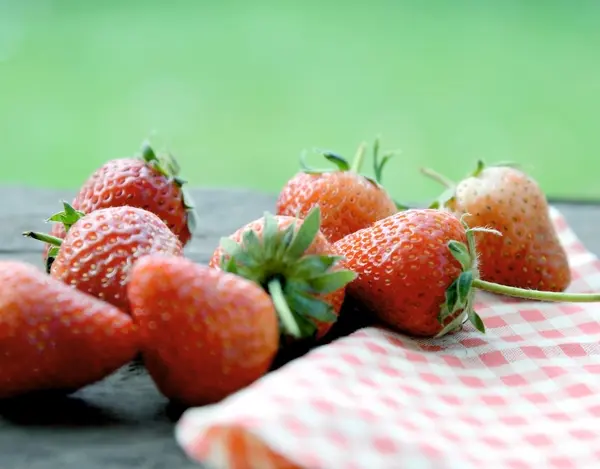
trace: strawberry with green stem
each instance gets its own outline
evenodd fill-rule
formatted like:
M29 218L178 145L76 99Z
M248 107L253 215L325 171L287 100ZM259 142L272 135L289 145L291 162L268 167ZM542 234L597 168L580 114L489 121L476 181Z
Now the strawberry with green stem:
M542 291L504 285L487 281L480 278L479 254L476 249L475 234L486 234L502 238L501 232L485 227L470 227L464 219L471 215L465 214L459 219L449 212L435 209L409 209L379 221L369 227L351 234L335 243L333 247L335 252L345 257L347 266L359 275L347 287L347 295L357 300L385 324L395 330L419 337L440 337L461 327L467 319L478 331L485 332L484 323L474 309L476 289L529 300L569 302L600 302L600 294L566 293Z
M51 244L50 255L56 257L49 268L50 275L73 287L102 299L129 313L129 305L126 293L126 287L130 270L135 261L144 255L161 253L177 256L183 256L183 248L179 239L158 216L151 212L140 208L125 206L110 207L93 211L86 215L76 210L69 204L63 201L64 211L53 215L51 219L68 227L64 239L38 232L24 232L24 236Z
M126 205L146 210L156 214L177 236L184 247L189 242L196 229L197 215L192 198L185 188L186 181L180 176L180 165L170 153L157 154L146 141L137 156L113 159L106 162L91 174L81 187L71 204L76 211L86 214L99 209ZM54 224L50 235L62 239L65 235L65 227L61 224ZM53 258L46 260L50 265Z
M256 283L264 288L272 299L279 317L283 340L321 339L336 321L345 295L345 286L355 278L355 273L345 268L343 258L332 253L331 246L320 230L320 208L316 205L304 219L286 216L276 216L266 213L263 218L247 224L228 237L224 237L209 261L209 266L233 273Z
M331 243L352 232L365 227L378 220L407 207L397 204L381 184L384 167L393 156L392 152L386 153L380 159L379 150L379 139L376 139L373 149L374 178L361 173L367 144L361 144L352 163L341 156L330 152L323 152L323 156L335 166L331 168L321 169L309 167L305 161L305 153L301 157L301 171L288 181L281 190L276 203L276 213L280 215L305 217L314 206L319 206L322 212L321 230Z
M474 172L457 183L430 169L422 169L423 173L445 186L447 190L431 205L451 212L459 218L466 213L470 214L470 223L475 226L486 226L501 232L503 236L498 237L485 233L478 233L476 239L480 253L480 271L483 279L511 286L549 291L564 291L570 284L571 272L566 252L551 221L548 204L544 193L534 179L510 162L487 166L480 160Z
M481 332L485 332L485 328L482 320L473 309L475 289L517 298L537 301L554 302L600 302L600 293L571 293L544 291L508 286L480 279L480 265L477 259L482 256L477 251L475 239L476 234L485 233L502 238L503 234L496 230L482 227L470 228L464 220L472 214L466 213L461 216L461 223L464 227L467 239L467 245L453 240L448 243L448 249L461 265L462 272L459 276L450 286L446 292L446 300L439 314L439 320L442 324L446 319L462 309L464 313L440 331L439 335L443 335L454 328L466 318Z

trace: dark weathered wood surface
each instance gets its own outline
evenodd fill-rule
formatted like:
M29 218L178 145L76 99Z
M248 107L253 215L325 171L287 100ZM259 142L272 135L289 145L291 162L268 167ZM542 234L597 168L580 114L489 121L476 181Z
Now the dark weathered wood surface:
M51 402L0 402L0 469L186 469L199 467L186 459L176 444L173 434L173 426L179 415L158 392L144 371L134 366L128 366L99 383L90 386L67 398ZM41 244L20 235L27 230L46 230L50 227L42 221L61 208L60 200L72 200L73 193L17 187L0 187L0 198L3 208L0 212L0 259L15 258L41 265ZM244 223L261 216L265 210L273 211L275 196L242 190L194 190L193 194L199 213L199 229L195 239L187 249L187 255L197 262L206 263L222 235L228 235ZM600 214L600 206L556 204L591 252L600 254L600 228L597 221Z

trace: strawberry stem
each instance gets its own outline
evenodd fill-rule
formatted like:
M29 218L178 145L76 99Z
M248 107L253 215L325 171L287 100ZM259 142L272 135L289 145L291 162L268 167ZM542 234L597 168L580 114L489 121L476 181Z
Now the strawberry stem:
M53 222L62 223L63 227L67 233L73 225L79 220L86 215L81 211L77 210L67 202L63 201L63 206L64 210L53 215L46 220L48 222Z
M478 160L477 163L476 168L472 174L471 173L471 177L476 177L480 175L481 173L485 168L485 163L482 161L484 160Z
M445 187L449 189L454 188L457 184L445 176L430 168L420 168L421 173L439 183Z
M186 182L178 177L180 171L180 167L176 159L170 153L165 153L158 155L147 141L142 144L141 152L141 158L167 178L173 178L179 186L183 185Z
M497 294L520 298L540 301L557 302L596 302L600 301L600 293L572 293L545 291L533 290L507 286L478 279L474 279L471 285L475 288Z
M351 165L350 170L356 173L360 173L364 160L366 149L366 143L362 142L359 146L356 153Z
M373 163L374 177L376 182L380 185L382 185L383 170L386 164L395 156L400 153L400 150L390 151L385 152L384 154L380 156L380 136L377 136L374 141L372 153ZM408 207L402 206L403 210Z
M143 160L149 163L152 162L158 162L158 159L153 149L149 143L149 142L144 141L142 145L141 150L141 156Z
M268 282L267 288L280 319L283 327L288 334L296 338L301 337L301 332L299 326L294 317L294 315L290 309L285 298L282 286L280 281L277 277Z
M465 229L467 244L454 240L449 241L447 245L453 257L461 264L462 272L447 289L445 293L445 301L441 306L438 316L438 320L444 327L434 336L437 338L457 329L467 320L473 324L480 332L485 333L485 325L474 309L474 297L476 289L496 294L537 301L558 302L600 302L600 293L571 293L537 290L519 288L485 281L480 278L477 265L477 254L474 233L483 232L502 236L501 232L490 228L482 227L469 227L465 220L470 214L466 213L461 216L460 221ZM453 319L446 323L448 317Z
M61 239L48 234L34 232L30 231L27 231L22 233L23 236L32 238L33 239L47 243L53 246L61 246L62 242Z

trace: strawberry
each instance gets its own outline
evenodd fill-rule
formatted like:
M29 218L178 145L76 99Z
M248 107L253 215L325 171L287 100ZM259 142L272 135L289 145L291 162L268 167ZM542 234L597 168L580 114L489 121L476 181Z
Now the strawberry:
M483 280L480 275L475 235L480 233L501 236L501 232L485 227L469 227L465 220L467 214L459 219L449 211L427 208L399 212L368 227L346 236L333 245L334 251L346 259L346 265L358 274L357 278L346 286L347 296L356 300L383 323L394 330L418 337L440 337L461 327L468 320L478 331L485 332L485 325L474 309L476 289L529 300L561 302L600 302L600 293L564 293L513 287Z
M467 240L465 229L459 220L450 213L431 209L413 209L397 213L377 222L371 226L346 236L333 245L334 251L345 257L348 267L358 273L358 277L347 286L347 294L357 299L379 319L396 330L416 336L435 336L461 313L457 310L447 317L443 323L439 319L440 309L446 300L446 293L459 277L468 279L470 273L463 274L461 264L453 255L447 245L449 241L465 244Z
M144 209L157 215L177 236L184 247L189 242L195 229L197 215L190 196L183 188L185 181L179 177L180 168L175 159L169 154L157 155L148 144L144 144L139 156L115 159L108 161L92 173L82 186L71 204L78 212L89 213L99 209L126 205ZM64 227L58 224L53 226L52 236L62 239L66 233ZM45 257L50 246L46 246Z
M355 273L344 268L343 258L333 255L331 245L320 231L320 210L317 205L304 219L288 216L279 216L266 213L263 218L255 220L243 226L228 237L223 238L220 245L213 254L209 262L209 266L237 274L259 284L271 295L280 318L282 335L285 343L295 342L299 339L321 339L336 321L345 296L345 285L355 278Z
M255 283L236 275L197 264L186 258L161 255L148 255L134 263L128 287L128 294L134 320L138 325L142 344L141 348L145 366L162 394L170 399L192 406L216 402L256 381L267 372L278 350L279 330L276 312L269 295Z
M480 255L479 268L482 279L511 286L549 291L564 291L571 283L571 273L568 258L550 218L548 204L544 193L535 180L523 171L509 165L498 165L487 167L480 161L475 171L468 177L455 184L430 169L423 171L449 187L434 205L450 211L459 218L468 212L470 225L488 226L502 233L501 238L484 232L475 234Z
M132 264L143 255L157 253L183 255L183 248L178 238L157 215L144 209L126 206L112 207L96 210L84 215L65 202L64 211L51 218L57 220L63 220L65 225L69 227L63 240L39 233L27 232L23 235L55 245L49 256L55 259L50 268L50 275L82 291L89 293L118 307L125 312L130 311L126 294L126 285Z
M375 179L359 174L360 167L364 157L365 145L361 145L352 166L343 157L330 153L325 153L324 157L336 165L336 169L317 170L309 167L301 160L303 170L290 179L282 189L276 202L276 213L280 215L305 217L311 209L318 205L321 209L322 215L321 231L330 242L335 242L344 236L367 226L398 211L399 207L384 188L380 184L383 168L393 154L386 154L379 162L379 144L376 140L373 152Z
M32 265L16 260L0 260L0 398L14 397L38 391L51 391L72 392L102 379L133 359L138 351L138 339L135 327L130 317L115 307L94 297L69 287L62 282L50 277Z

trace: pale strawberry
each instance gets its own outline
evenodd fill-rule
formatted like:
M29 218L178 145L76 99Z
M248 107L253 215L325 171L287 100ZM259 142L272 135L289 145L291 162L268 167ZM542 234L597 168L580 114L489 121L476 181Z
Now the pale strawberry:
M456 184L431 170L423 170L449 187L434 205L450 211L458 218L469 213L468 223L472 226L485 226L501 232L501 237L485 232L475 234L479 256L479 268L482 279L511 286L549 291L564 291L571 283L571 271L566 252L558 236L549 214L549 206L545 195L538 183L524 171L508 165L497 165L486 167L481 160L473 173Z

